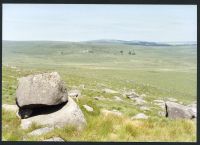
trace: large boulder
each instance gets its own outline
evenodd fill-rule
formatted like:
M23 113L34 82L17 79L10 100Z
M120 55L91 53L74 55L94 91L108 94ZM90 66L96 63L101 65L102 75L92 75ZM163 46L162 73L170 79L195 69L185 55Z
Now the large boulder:
M186 106L173 102L167 101L165 105L166 105L166 117L173 119L183 118L184 119L191 119L195 118L194 114L191 112L190 107Z
M68 99L67 93L67 89L65 88L64 83L61 79L59 74L57 72L54 72L50 73L45 73L34 75L30 75L26 77L23 77L19 79L18 87L16 91L16 102L19 107L24 108L36 108L42 105L57 105L67 101Z
M85 117L84 116L78 105L75 103L73 99L69 97L68 100L68 102L61 108L53 112L48 112L42 113L38 115L30 117L31 118L22 119L21 122L21 128L23 129L27 129L34 123L36 123L38 125L46 126L51 127L58 127L58 128L66 126L73 126L78 129L82 129L85 127L86 123ZM47 111L49 110L44 110Z

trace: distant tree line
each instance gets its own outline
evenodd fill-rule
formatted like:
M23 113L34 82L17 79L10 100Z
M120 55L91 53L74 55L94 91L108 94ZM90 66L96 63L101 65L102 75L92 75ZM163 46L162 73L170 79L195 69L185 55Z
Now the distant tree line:
M130 49L128 53L130 55L136 55L135 51L133 50L131 51ZM120 53L122 56L124 54L123 50L121 50Z

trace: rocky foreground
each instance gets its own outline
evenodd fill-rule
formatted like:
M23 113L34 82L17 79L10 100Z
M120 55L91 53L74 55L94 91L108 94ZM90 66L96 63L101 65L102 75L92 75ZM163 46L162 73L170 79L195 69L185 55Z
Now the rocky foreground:
M75 127L77 130L81 130L87 127L87 123L83 113L79 107L76 102L79 98L83 97L80 90L74 89L67 91L64 81L62 81L60 76L56 71L51 73L46 73L34 75L30 75L19 79L18 87L16 91L16 105L11 105L3 104L3 109L16 112L16 114L21 120L21 125L20 125L22 129L28 129L31 125L35 123L39 125L43 126L43 128L37 129L27 134L27 136L36 135L40 135L51 131L55 128L60 128L67 125ZM155 100L151 102L160 107L160 112L158 115L164 116L170 119L177 119L181 118L186 119L193 119L197 118L197 110L196 103L187 106L182 104L171 98L167 101L161 100ZM146 107L145 94L140 95L133 91L134 90L119 92L105 87L102 91L109 94L120 94L124 97L134 101L136 104L140 105L140 110L148 110L152 108ZM123 113L117 110L110 110L102 109L101 113L105 115L111 114L119 116L123 116ZM131 117L132 120L144 119L148 119L150 117L143 113L140 113L136 115ZM89 112L93 112L94 108L86 104L82 107ZM123 103L122 97L118 96L114 96L113 100ZM94 99L98 101L99 100L104 100L109 99L102 96L95 96ZM48 141L63 141L61 138L56 137L46 140ZM84 89L84 86L81 87Z

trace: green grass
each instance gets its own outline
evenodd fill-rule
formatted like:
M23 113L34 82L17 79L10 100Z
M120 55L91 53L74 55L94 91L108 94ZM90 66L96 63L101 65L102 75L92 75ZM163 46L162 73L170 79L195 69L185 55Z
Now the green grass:
M163 118L158 119L153 118L148 120L137 120L133 121L126 117L122 117L114 116L110 115L106 117L100 114L98 115L85 115L88 123L87 128L82 131L78 131L74 128L69 126L62 128L53 130L49 133L35 137L35 136L26 137L27 140L38 141L50 138L55 136L63 138L66 141L164 141L168 142L175 141L181 141L187 142L196 141L196 133L195 122L190 120L171 120ZM3 109L3 124L5 124L2 131L3 135L3 141L9 140L11 141L22 140L26 133L38 128L37 126L33 126L28 130L21 130L19 127L20 120L11 112L5 112Z
M158 116L159 108L151 103L154 99L161 99L174 98L186 104L196 101L197 94L196 87L197 82L196 73L196 55L197 51L195 46L137 46L131 45L99 44L60 42L13 42L3 41L3 48L2 89L2 102L8 104L14 104L15 93L17 86L17 78L32 74L46 72L57 71L65 82L68 90L75 86L85 85L85 89L81 90L83 97L78 103L86 118L88 125L82 132L77 131L72 127L66 127L62 129L57 129L46 135L28 138L28 140L40 140L49 138L53 136L59 136L68 141L161 141L196 141L196 125L194 121L186 120L169 120L163 117ZM12 113L3 111L2 116L3 136L3 140L22 140L24 135L32 129L37 128L37 124L27 131L23 131L19 128L20 120ZM138 106L132 101L124 97L120 94L111 94L103 93L102 88L109 88L120 92L124 90L133 89L139 94L146 94L145 99L150 110L148 111L141 111ZM101 108L110 110L115 109L125 114L121 117L109 116L105 118L100 112ZM129 117L142 112L150 116L148 120L131 121ZM82 105L86 104L94 108L94 112L86 112ZM124 102L117 102L112 98L116 95L122 98ZM132 56L127 54L130 49L135 49L136 55ZM107 100L95 100L94 96L104 96ZM119 50L124 50L125 55L120 55ZM95 53L83 53L87 50L91 50ZM15 66L18 68L11 68Z

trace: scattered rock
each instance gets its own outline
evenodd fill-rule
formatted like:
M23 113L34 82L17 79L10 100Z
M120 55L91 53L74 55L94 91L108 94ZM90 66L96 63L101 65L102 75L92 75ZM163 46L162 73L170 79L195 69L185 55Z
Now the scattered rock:
M117 94L118 92L114 90L106 88L104 89L103 90L104 93Z
M140 109L141 110L145 111L149 111L150 109L149 108L145 106L141 106Z
M18 112L19 109L17 105L15 105L3 104L2 106L2 110L3 109L7 111L16 112Z
M75 89L76 90L71 90L68 92L68 96L72 98L80 98L81 96L81 92L79 90Z
M51 141L58 142L56 141L60 142L64 142L64 140L62 138L58 137L52 137L54 138L50 138L42 141Z
M87 124L83 114L79 107L78 106L74 101L73 99L69 97L68 100L68 101L63 107L56 111L52 112L46 112L49 110L44 110L46 111L45 113L43 112L40 114L26 119L22 119L21 122L21 127L22 129L26 129L30 127L31 125L31 124L35 123L39 125L42 125L50 127L62 127L68 125L76 127L79 131L79 129L83 129L86 125Z
M103 114L106 116L111 114L114 115L118 116L122 116L122 113L120 111L116 110L110 110L102 109L101 112Z
M132 100L133 100L137 103L135 104L141 105L147 102L141 98L137 97L139 98L132 98Z
M133 120L136 119L148 119L148 116L144 115L146 114L140 113L130 118Z
M186 106L173 102L171 102L167 101L165 105L166 105L166 117L173 119L182 118L188 119L192 119L195 118L194 114L192 113L190 109L191 109L190 107Z
M87 105L83 105L84 108L89 112L93 112L93 108Z
M33 132L28 133L27 136L37 136L48 133L49 132L51 132L54 128L53 127L49 128L50 127L43 127L45 128L41 128L31 131Z
M130 99L139 97L139 95L135 92L132 90L124 93L123 92L123 96L126 97L130 98Z
M22 108L24 107L26 108L30 108L30 109L39 107L42 105L57 105L67 101L68 99L67 95L67 91L64 85L64 83L61 79L59 74L57 72L54 72L50 73L46 73L34 75L30 75L26 77L23 77L19 79L18 87L16 91L16 95L17 105Z
M116 96L112 97L117 101L123 101L120 97Z

